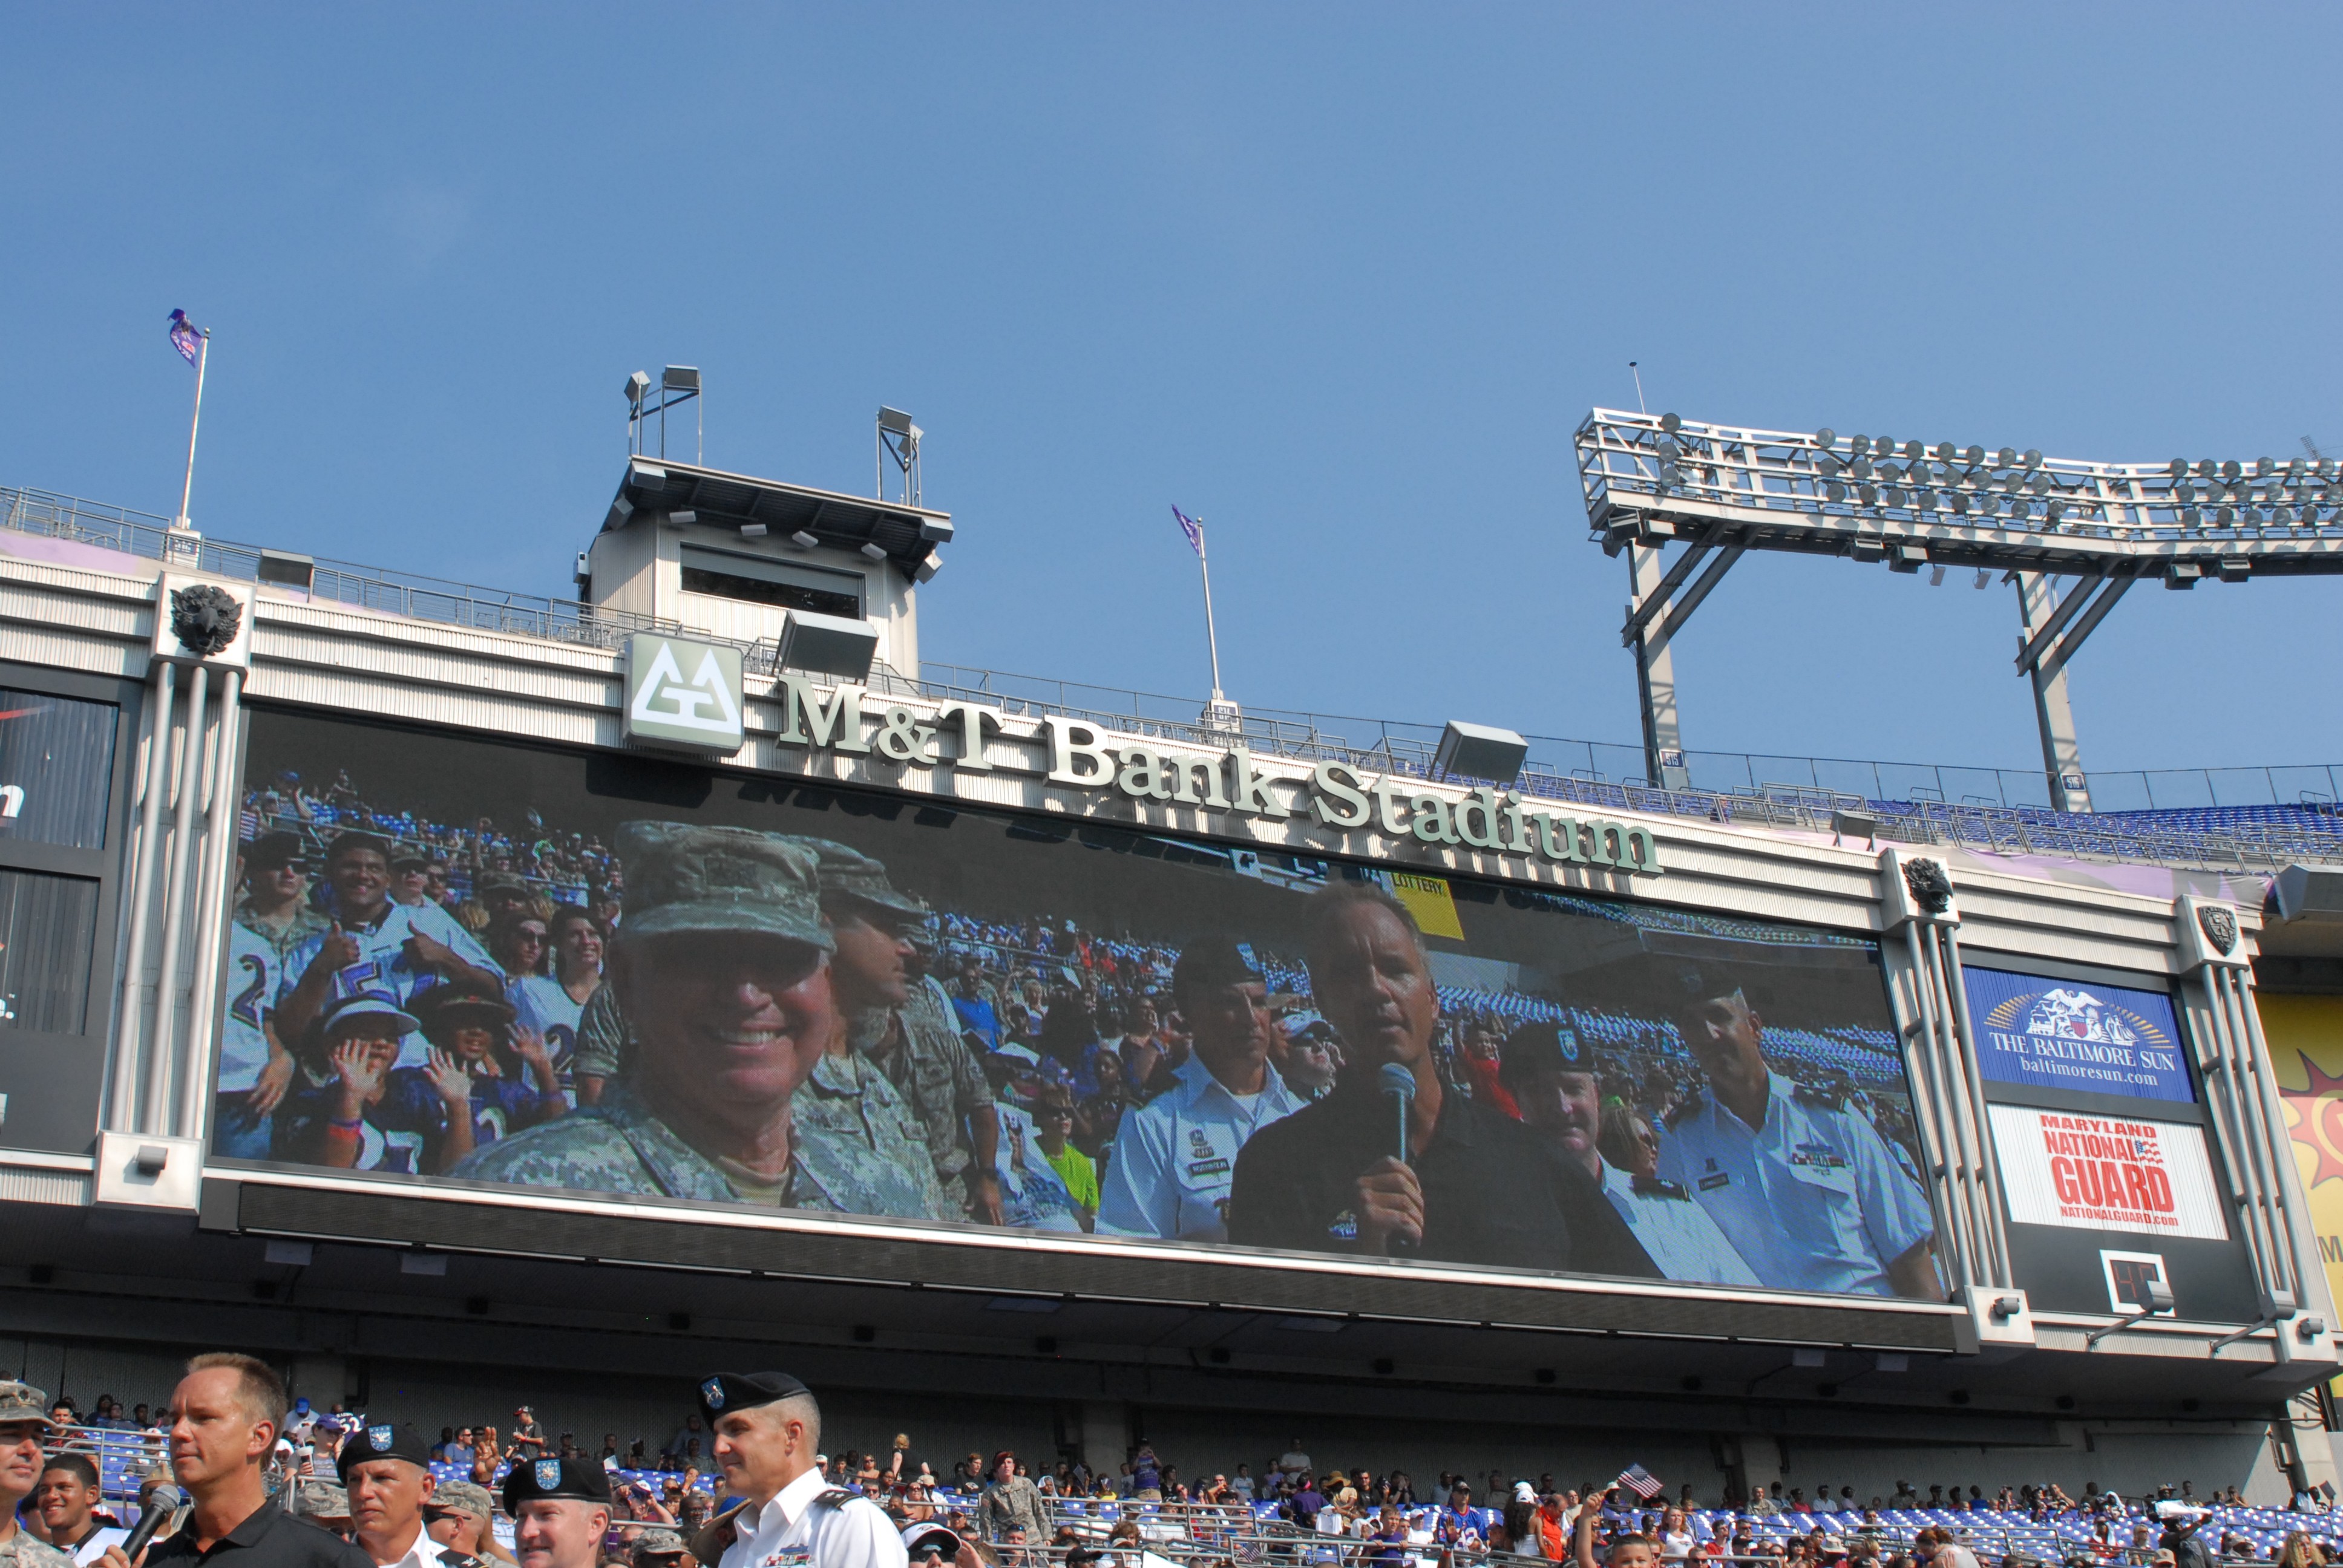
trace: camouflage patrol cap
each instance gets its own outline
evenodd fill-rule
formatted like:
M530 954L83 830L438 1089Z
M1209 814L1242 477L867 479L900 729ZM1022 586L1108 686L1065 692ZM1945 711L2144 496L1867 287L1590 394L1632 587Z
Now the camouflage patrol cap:
M620 824L616 841L626 878L620 940L679 933L738 931L765 934L832 951L835 942L820 916L820 857L804 840L753 829L657 821L632 821Z
M899 921L924 922L930 911L925 901L893 888L883 863L836 840L809 837L797 840L813 849L820 858L820 889L824 901L847 897L870 906Z
M301 1516L315 1519L347 1519L350 1515L350 1507L346 1491L342 1486L325 1481L313 1480L302 1483L297 1492L297 1512Z
M465 1513L487 1522L494 1518L494 1498L486 1487L469 1481L449 1481L437 1483L425 1504L425 1513L437 1512Z
M55 1425L49 1411L51 1407L45 1391L25 1382L10 1380L0 1380L0 1425L35 1422L45 1427Z
M637 1557L681 1555L688 1550L679 1533L671 1528L655 1527L642 1532L636 1541L634 1551Z

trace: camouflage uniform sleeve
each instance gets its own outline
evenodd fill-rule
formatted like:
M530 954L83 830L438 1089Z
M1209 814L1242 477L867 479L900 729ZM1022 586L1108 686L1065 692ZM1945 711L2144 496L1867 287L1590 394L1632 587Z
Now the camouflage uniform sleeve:
M577 1075L604 1078L617 1077L625 1061L632 1034L618 1006L613 987L607 980L595 990L583 1008L578 1026L573 1068Z
M566 1117L498 1140L460 1161L446 1173L453 1179L591 1192L662 1195L660 1186L621 1132L599 1118L583 1113Z

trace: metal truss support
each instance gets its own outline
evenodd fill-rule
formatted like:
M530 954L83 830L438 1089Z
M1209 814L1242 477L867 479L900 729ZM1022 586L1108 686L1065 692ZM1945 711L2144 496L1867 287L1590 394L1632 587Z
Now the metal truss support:
M2137 578L2134 574L2103 572L2078 584L2060 601L2046 574L2011 572L2017 588L2021 616L2021 647L2016 660L2018 670L2031 678L2046 771L2053 807L2063 811L2088 812L2092 809L2064 672L2068 661Z
M1727 547L1687 588L1684 583L1709 555L1724 528L1715 525L1663 572L1660 547L1631 543L1627 548L1631 596L1621 638L1635 654L1647 778L1661 788L1678 789L1689 786L1670 650L1671 641L1746 548L1739 545Z

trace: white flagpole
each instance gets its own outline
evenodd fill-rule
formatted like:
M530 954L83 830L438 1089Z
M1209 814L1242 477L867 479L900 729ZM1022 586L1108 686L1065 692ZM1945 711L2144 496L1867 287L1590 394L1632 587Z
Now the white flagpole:
M1197 544L1206 610L1212 683L1212 700L1216 703L1223 700L1217 651L1217 640L1210 585L1208 558L1206 554L1202 519L1195 519Z
M174 528L190 529L189 503L191 498L193 466L195 461L209 336L208 329L197 328L199 343L196 363L197 376L181 508L173 524Z

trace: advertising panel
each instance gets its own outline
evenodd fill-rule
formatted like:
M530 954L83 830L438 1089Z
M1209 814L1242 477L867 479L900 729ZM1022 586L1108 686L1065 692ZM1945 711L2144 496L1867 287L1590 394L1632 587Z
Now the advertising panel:
M1530 887L1373 868L1101 823L707 768L260 709L251 716L243 892L236 921L213 1147L221 1157L417 1179L855 1213L922 1224L982 1225L1790 1290L1942 1298L1901 1060L1875 941L1856 936Z
M2278 995L2258 990L2255 998L2288 1126L2290 1144L2333 1299L2343 1302L2343 996Z
M1988 1108L2011 1221L2077 1230L2148 1231L2204 1240L2224 1240L2228 1234L2204 1134L2201 1127L1995 1104Z
M2195 1099L2171 1000L2162 994L2103 984L2085 984L1965 965L1967 997L1977 1037L1980 1072L1986 1081L2036 1088L2187 1102Z

